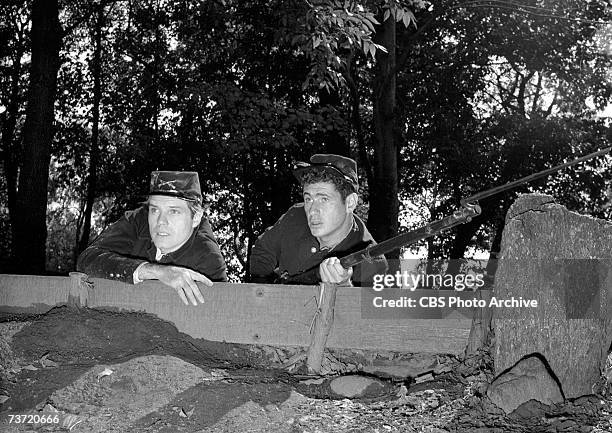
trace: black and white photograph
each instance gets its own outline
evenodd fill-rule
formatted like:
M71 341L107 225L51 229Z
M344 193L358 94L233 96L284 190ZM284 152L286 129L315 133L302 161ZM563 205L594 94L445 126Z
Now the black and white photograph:
M162 433L612 433L612 1L603 0L4 0L0 9L0 432Z

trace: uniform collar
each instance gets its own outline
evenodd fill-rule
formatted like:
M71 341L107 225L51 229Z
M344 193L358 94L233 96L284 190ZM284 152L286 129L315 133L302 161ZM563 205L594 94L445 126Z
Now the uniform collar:
M339 242L331 247L328 246L324 247L319 247L320 251L324 251L327 252L332 251L337 248L341 246L345 243L351 238L353 233L358 232L358 229L355 217L354 215L351 215L352 222L350 230L348 231L346 236ZM318 239L317 242L318 244Z
M164 254L156 246L151 239L151 245L149 248L149 253L150 257L155 258L155 261L159 262L161 261L166 262L170 262L175 260L175 258L180 257L185 251L189 250L194 241L196 236L199 229L199 226L194 228L191 236L187 240L181 247L174 251Z

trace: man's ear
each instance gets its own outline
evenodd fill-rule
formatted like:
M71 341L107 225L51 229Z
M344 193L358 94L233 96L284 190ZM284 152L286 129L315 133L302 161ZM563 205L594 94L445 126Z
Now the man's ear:
M358 203L358 195L355 193L350 193L346 198L345 203L347 211L352 213L356 208Z
M193 228L195 228L199 226L201 222L203 215L203 211L200 211L196 212L193 218L192 227Z

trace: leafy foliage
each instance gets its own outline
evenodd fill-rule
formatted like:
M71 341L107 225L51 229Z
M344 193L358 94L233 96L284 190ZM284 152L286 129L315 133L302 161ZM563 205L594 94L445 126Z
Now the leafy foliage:
M606 25L610 14L605 1L489 1L288 0L192 2L127 0L63 4L63 47L55 114L55 129L48 213L48 267L61 272L72 268L77 231L82 222L91 152L93 85L92 55L94 20L93 7L104 7L102 83L97 193L94 232L143 200L151 169L198 170L212 223L235 281L246 275L249 249L258 235L300 197L291 173L291 164L319 151L341 152L359 159L364 198L380 195L381 179L374 168L381 155L381 109L391 117L392 157L397 160L403 225L408 227L449 214L463 197L608 145L607 121L597 116L610 102L610 59L606 50ZM18 168L28 73L26 66L30 49L27 28L29 5L14 1L1 11L0 34L14 35L0 51L0 90L3 156L3 192L11 193L10 168ZM609 161L598 160L524 188L551 193L571 209L603 218L611 217L606 192L610 186ZM484 216L454 233L428 241L429 256L463 255L468 247L491 250L514 194L483 203ZM0 211L0 231L8 244L8 208ZM380 106L385 87L393 91L393 106ZM394 57L393 68L383 73L380 65ZM383 36L392 28L395 43L388 45Z

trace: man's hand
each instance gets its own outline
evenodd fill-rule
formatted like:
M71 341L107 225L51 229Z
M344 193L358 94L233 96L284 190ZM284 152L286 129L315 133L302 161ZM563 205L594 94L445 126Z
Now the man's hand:
M184 304L189 305L189 301L194 305L198 305L198 301L204 304L204 299L196 283L198 281L203 283L208 286L212 286L213 283L206 277L199 273L186 268L148 263L138 269L138 278L142 280L151 279L156 279L169 286L175 289Z
M352 268L347 270L340 264L340 260L336 257L332 257L323 261L319 266L319 272L321 277L321 281L325 283L332 283L345 286L351 286L351 279L353 272Z

